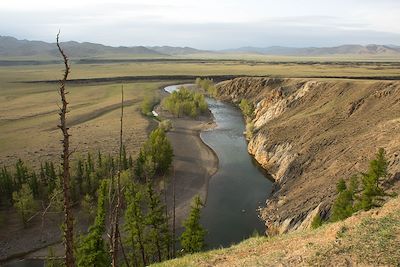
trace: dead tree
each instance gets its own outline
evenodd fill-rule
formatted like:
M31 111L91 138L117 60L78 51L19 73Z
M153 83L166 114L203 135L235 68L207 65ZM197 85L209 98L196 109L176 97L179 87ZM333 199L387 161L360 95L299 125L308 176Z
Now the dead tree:
M123 122L124 100L124 96L123 85L121 91L121 108L120 125L119 148L119 157L118 172L116 186L116 204L113 213L113 219L112 242L111 246L112 252L111 250L112 256L112 266L115 267L117 266L119 242L119 213L121 202L121 189L120 180L122 168L122 161L123 139Z
M58 126L62 132L63 138L61 141L63 148L62 155L61 155L63 171L62 181L64 201L64 231L65 253L65 265L68 267L75 267L74 251L73 247L74 243L73 236L73 216L71 208L72 203L71 199L70 184L70 172L69 159L70 155L69 146L69 139L70 135L68 132L69 128L67 127L66 116L68 112L67 108L68 104L66 97L68 93L65 89L66 82L70 71L70 67L68 63L68 59L66 55L62 49L59 43L59 32L57 35L57 46L60 53L63 59L65 69L64 71L63 78L58 82L60 83L59 92L61 99L62 105L60 108L59 117L60 115L60 123Z
M172 258L175 258L176 254L176 204L175 185L175 170L174 168L173 173L172 189L173 199L173 221L172 230L173 234L172 241Z

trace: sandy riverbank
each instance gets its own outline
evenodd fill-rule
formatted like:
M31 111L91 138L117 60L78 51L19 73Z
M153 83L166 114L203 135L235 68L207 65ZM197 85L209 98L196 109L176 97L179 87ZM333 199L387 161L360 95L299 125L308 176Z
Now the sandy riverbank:
M204 203L206 201L208 189L209 179L217 172L219 163L216 153L201 139L200 134L203 131L210 130L216 126L212 113L209 111L205 114L195 119L188 117L178 118L173 116L159 105L156 109L157 113L164 119L168 119L172 121L173 129L166 133L173 147L174 155L173 168L167 190L167 208L172 215L173 200L172 187L172 176L175 180L176 204L176 226L178 234L182 229L182 224L184 220L188 215L193 198L198 194L202 199ZM165 97L169 95L162 87L161 95Z
M168 137L173 147L174 152L173 173L175 180L176 204L176 224L178 228L187 216L189 212L192 199L198 194L205 202L207 195L208 183L210 178L218 169L218 158L213 150L204 143L200 137L200 132L215 127L211 115L195 120L188 118L171 118L173 122L173 129L168 133ZM168 207L172 209L172 181L168 188Z

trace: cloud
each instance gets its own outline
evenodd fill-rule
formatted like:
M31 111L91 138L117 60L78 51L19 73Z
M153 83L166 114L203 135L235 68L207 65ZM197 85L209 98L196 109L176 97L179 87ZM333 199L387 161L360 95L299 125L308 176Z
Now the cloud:
M24 0L0 1L0 34L15 36L19 38L38 39L52 42L56 33L61 28L64 38L70 40L97 42L112 45L162 45L191 46L208 49L219 49L250 45L255 46L283 45L290 46L324 46L348 43L400 43L400 25L399 21L400 1L388 0L344 0L328 1L306 0L291 1L251 0L244 1L234 0L221 0L217 2L210 0L195 1L171 0L167 1L155 0L140 1L136 0L127 1L121 0L70 0L67 9L60 2L45 0L30 1Z

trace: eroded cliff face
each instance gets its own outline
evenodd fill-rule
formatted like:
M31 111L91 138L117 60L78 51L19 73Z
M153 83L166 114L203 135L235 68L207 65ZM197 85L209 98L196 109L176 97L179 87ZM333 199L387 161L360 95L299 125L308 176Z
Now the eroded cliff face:
M400 179L400 82L381 81L318 80L262 78L239 78L217 84L220 99L237 102L244 98L253 102L256 107L254 121L255 130L253 136L249 141L248 150L255 158L276 180L274 193L261 210L261 214L266 223L268 233L281 233L298 229L308 228L317 213L326 216L336 195L336 183L341 178L348 179L354 174L367 169L369 160L373 158L379 147L385 148L390 162L389 170L391 179L395 182Z

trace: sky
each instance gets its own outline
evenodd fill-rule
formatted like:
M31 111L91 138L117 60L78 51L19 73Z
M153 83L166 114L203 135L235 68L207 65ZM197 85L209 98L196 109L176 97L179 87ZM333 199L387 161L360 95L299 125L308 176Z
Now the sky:
M0 35L15 37L19 39L38 40L53 42L59 29L61 30L61 39L65 41L71 40L92 42L115 46L134 46L138 45L151 46L158 45L187 46L203 49L226 49L247 46L263 47L276 46L304 47L309 46L333 46L345 44L391 44L400 45L400 0L263 0L130 0L69 0L65 1L47 0L0 0Z

